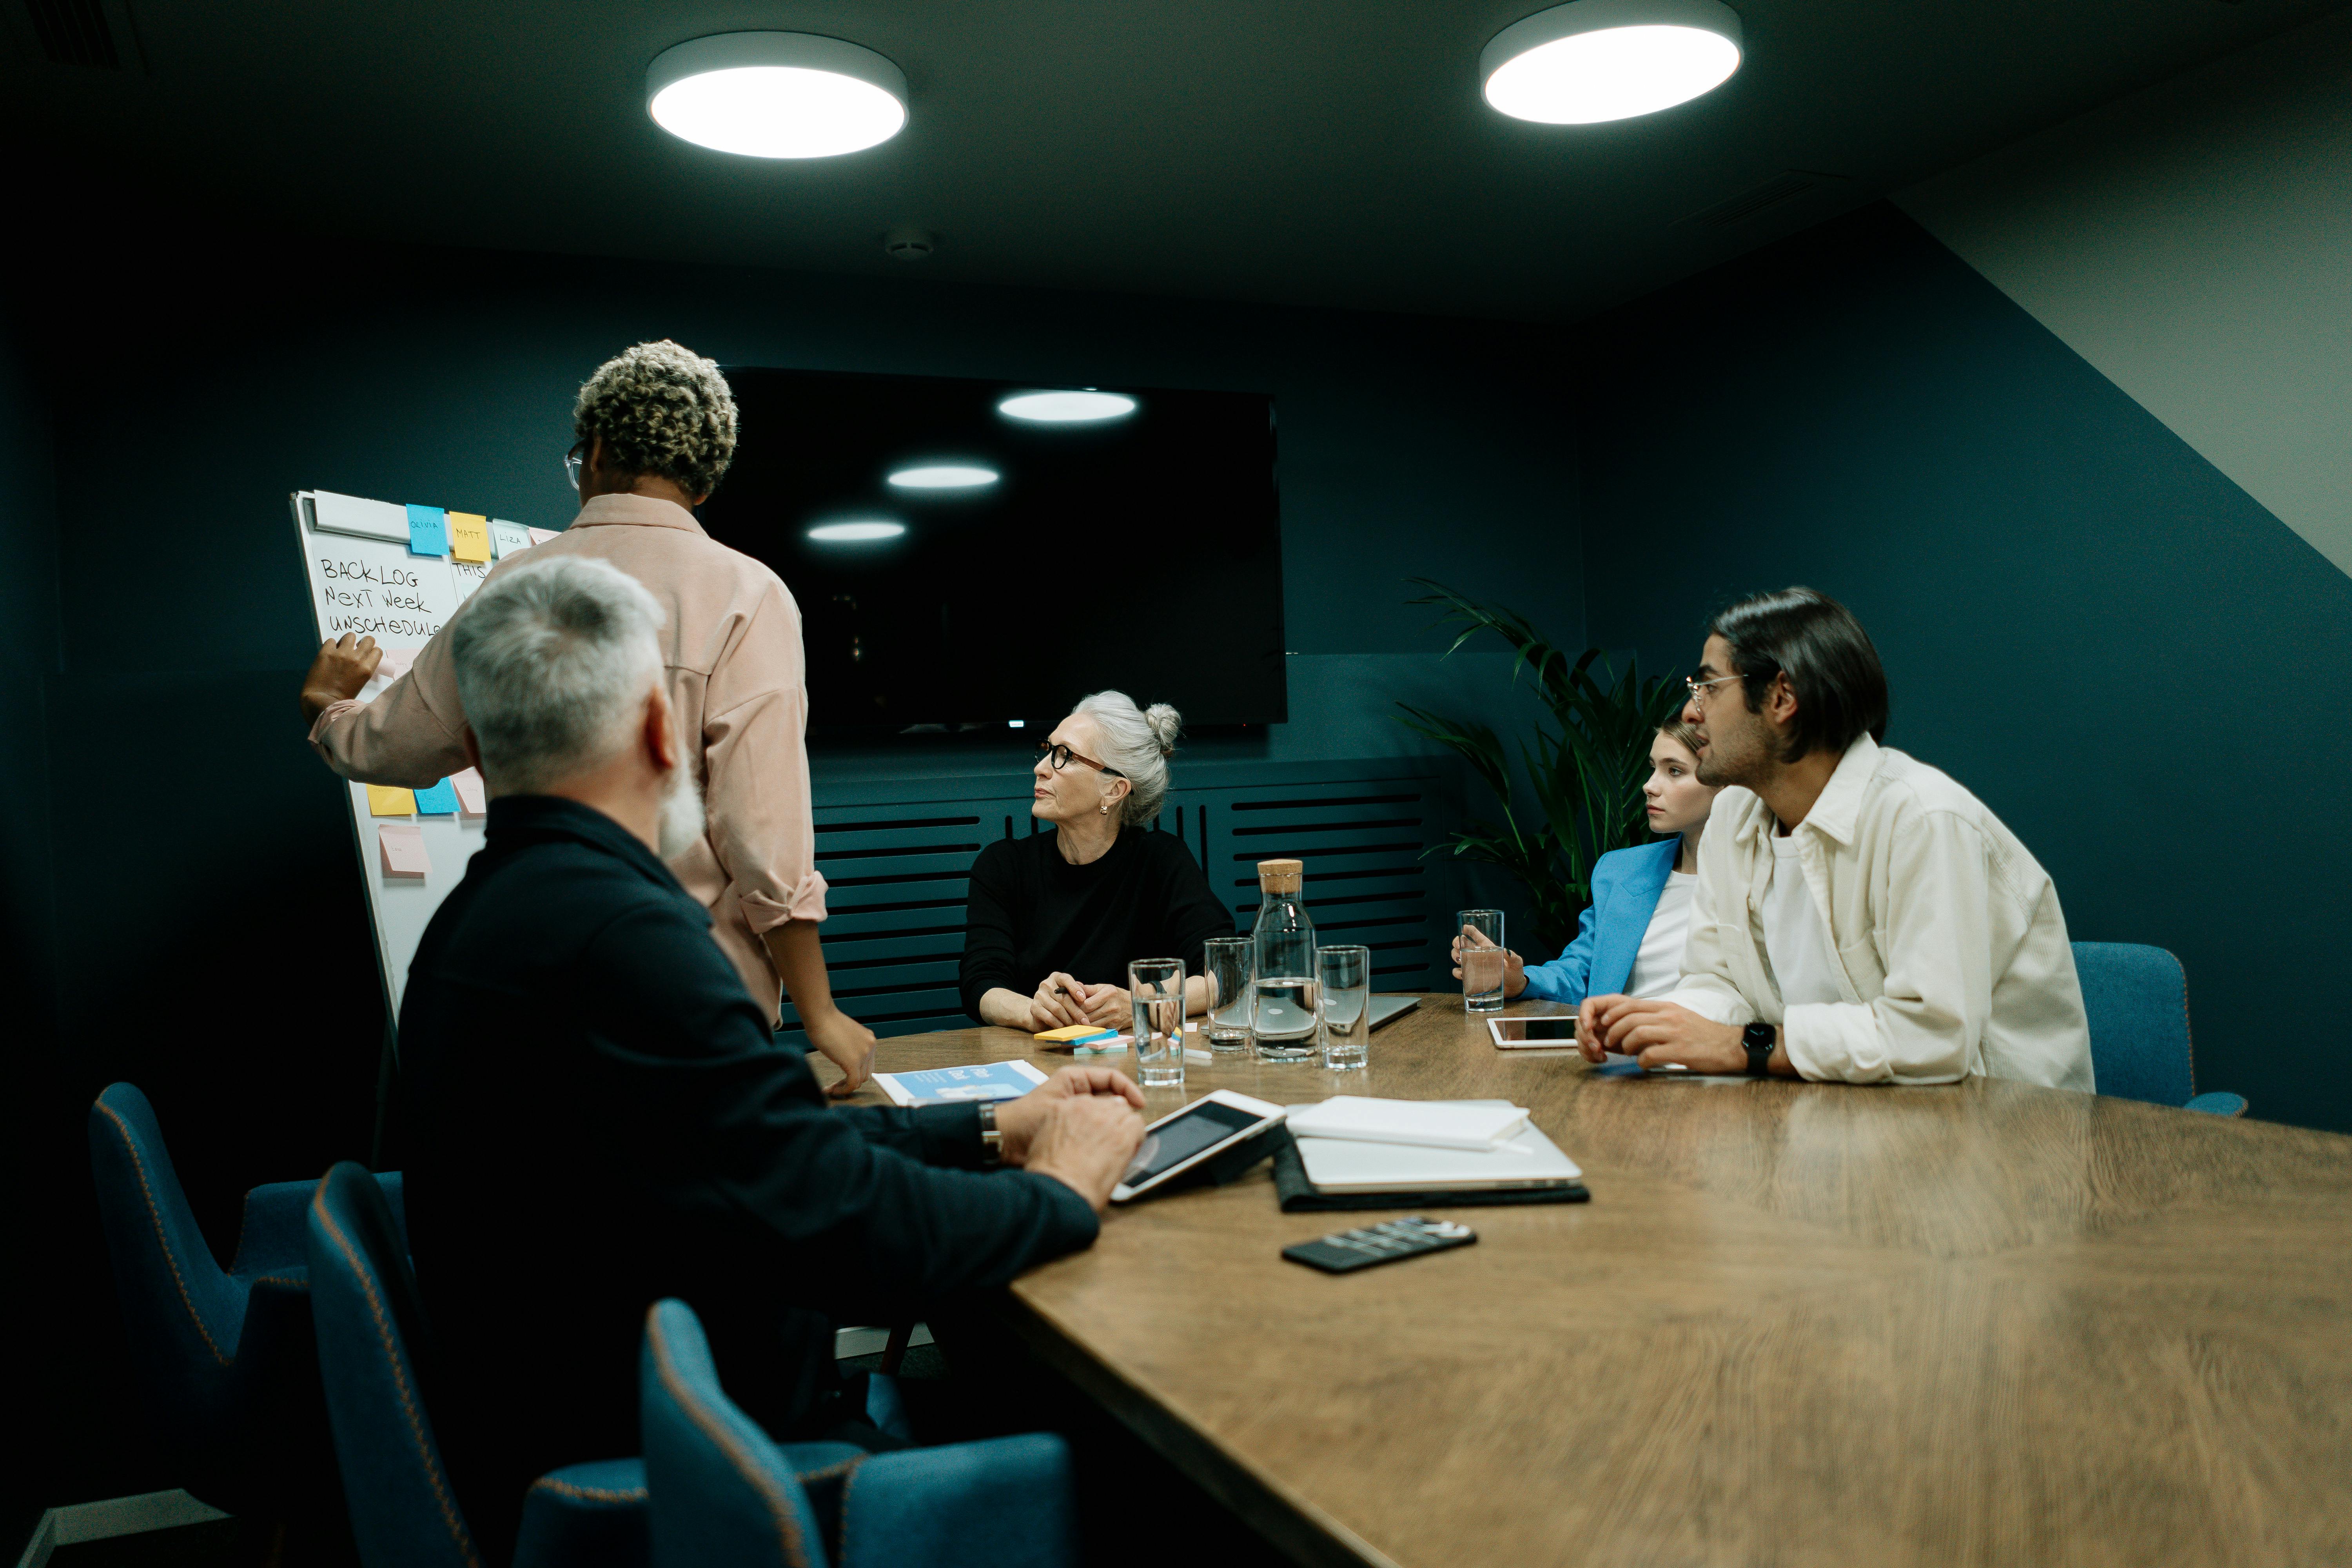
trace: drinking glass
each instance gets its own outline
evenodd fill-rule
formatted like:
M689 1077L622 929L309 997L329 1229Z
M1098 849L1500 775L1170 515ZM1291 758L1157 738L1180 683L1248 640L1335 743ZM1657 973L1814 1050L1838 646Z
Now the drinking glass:
M1131 1001L1132 1039L1142 1088L1181 1088L1184 1082L1183 1026L1185 977L1183 962L1173 958L1136 960L1129 964L1129 989Z
M1456 913L1455 928L1460 946L1460 959L1465 1011L1473 1014L1497 1012L1504 1006L1505 948L1505 916L1499 910L1465 910Z
M1206 1032L1213 1051L1241 1051L1251 1040L1252 984L1255 975L1255 942L1249 937L1213 938L1204 944L1204 973L1209 984L1209 1010Z
M1324 946L1318 950L1318 1016L1321 1028L1320 1066L1330 1070L1360 1070L1367 1065L1370 1026L1370 971L1369 947L1358 945Z

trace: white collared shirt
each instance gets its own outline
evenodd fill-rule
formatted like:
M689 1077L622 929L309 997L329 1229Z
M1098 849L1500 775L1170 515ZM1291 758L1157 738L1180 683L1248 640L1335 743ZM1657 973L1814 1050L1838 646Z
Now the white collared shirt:
M1774 882L1773 815L1754 793L1732 786L1717 796L1703 839L1684 981L1668 999L1722 1023L1777 1023L1792 1062L1807 1079L1937 1084L1978 1073L2088 1092L2095 1090L2087 1024L2062 910L2051 879L2017 838L1975 797L1943 773L1862 735L1848 748L1811 811L1789 835L1827 941L1837 1000L1783 1003L1767 951L1765 907Z

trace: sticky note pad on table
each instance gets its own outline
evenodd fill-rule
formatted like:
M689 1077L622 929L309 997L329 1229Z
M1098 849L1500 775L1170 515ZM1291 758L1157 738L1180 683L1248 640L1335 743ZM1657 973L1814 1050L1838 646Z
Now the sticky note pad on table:
M511 554L530 548L534 542L530 530L524 525L504 520L491 519L488 524L494 556L501 561Z
M486 791L485 781L477 770L470 767L446 781L456 792L463 814L473 817L486 815Z
M1066 1026L1035 1034L1032 1037L1042 1042L1066 1042L1098 1034L1108 1033L1116 1034L1116 1030L1105 1031L1100 1025L1088 1024Z
M445 557L449 550L447 519L443 508L409 504L405 507L409 526L409 547L413 554Z
M405 787L368 784L366 788L371 815L380 816L411 816L416 812L416 800L415 792Z
M415 824L385 823L379 825L379 840L383 873L388 877L421 879L429 874L430 865L420 826Z
M454 560L486 563L492 559L488 516L450 511L446 516L451 554Z
M418 815L456 814L460 808L459 797L450 779L445 778L433 785L415 792L415 810Z

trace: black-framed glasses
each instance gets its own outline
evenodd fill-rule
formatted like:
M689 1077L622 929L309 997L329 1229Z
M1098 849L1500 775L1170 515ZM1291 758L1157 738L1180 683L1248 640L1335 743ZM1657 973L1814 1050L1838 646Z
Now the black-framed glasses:
M573 489L577 490L589 443L584 440L574 443L562 460L567 482Z
M1076 761L1110 776L1125 778L1125 774L1103 763L1080 753L1065 744L1051 742L1040 742L1037 749L1040 759L1049 761L1055 772L1064 771L1071 761Z

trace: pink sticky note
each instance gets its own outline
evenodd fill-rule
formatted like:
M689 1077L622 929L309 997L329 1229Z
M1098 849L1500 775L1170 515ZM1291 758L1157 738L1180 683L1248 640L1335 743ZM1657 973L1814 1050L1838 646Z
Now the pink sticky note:
M529 530L533 546L546 543L559 537L558 531L533 527Z
M383 647L380 649L382 656L375 676L388 685L408 671L420 649L414 647Z
M386 877L421 879L429 874L430 863L419 824L384 823L378 826L383 872Z
M457 795L463 815L472 816L486 815L486 791L485 781L477 770L470 767L450 777L449 781Z

